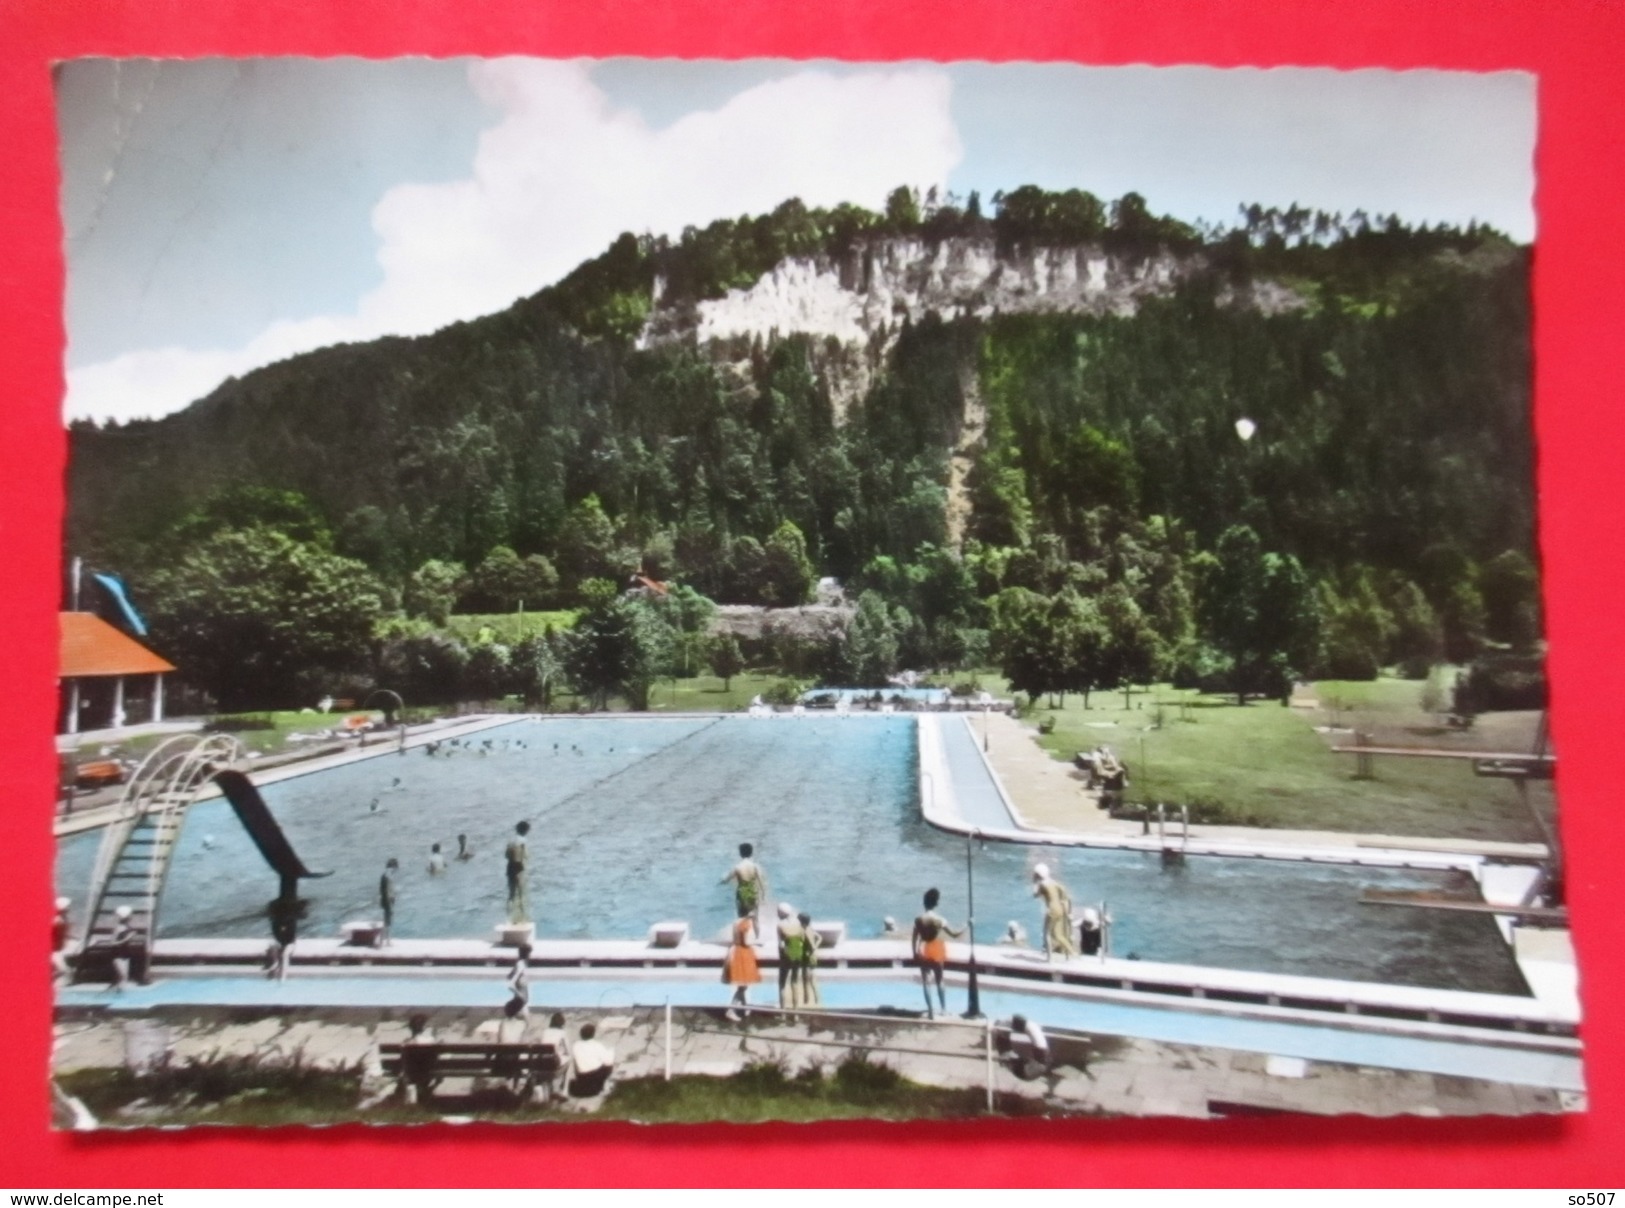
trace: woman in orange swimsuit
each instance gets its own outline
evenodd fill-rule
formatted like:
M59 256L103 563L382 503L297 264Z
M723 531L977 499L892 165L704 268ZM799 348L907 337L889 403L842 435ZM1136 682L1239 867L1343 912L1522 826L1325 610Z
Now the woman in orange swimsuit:
M940 1009L946 1012L943 984L943 972L947 957L946 945L943 934L958 939L965 931L952 929L936 910L941 895L936 888L930 888L924 895L924 912L915 920L912 938L913 956L920 966L928 1018L934 1018L930 990L930 984L934 975Z
M746 997L748 986L760 983L761 977L754 948L755 933L754 914L748 914L737 918L732 928L732 942L723 969L723 982L737 987L726 1016L736 1022L741 1016L737 1008L747 1005Z

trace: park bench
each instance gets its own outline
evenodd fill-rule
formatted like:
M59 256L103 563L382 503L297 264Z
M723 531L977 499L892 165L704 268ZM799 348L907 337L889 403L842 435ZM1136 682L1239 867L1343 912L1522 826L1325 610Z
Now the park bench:
M518 1103L527 1102L538 1087L549 1098L554 1083L563 1068L563 1058L552 1044L475 1041L438 1042L391 1044L379 1046L383 1072L416 1090L419 1104L429 1104L436 1086L445 1078L503 1079L515 1087Z
M126 769L117 760L97 760L79 764L74 775L74 782L77 787L96 788L125 783Z

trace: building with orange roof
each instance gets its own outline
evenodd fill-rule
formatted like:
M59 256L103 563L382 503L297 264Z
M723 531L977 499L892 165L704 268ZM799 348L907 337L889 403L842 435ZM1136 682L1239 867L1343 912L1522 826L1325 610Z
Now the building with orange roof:
M162 721L164 700L164 676L176 667L91 612L64 612L60 614L59 684L62 701L57 732L71 734L90 729L116 728L127 724L130 712L146 715L141 720Z

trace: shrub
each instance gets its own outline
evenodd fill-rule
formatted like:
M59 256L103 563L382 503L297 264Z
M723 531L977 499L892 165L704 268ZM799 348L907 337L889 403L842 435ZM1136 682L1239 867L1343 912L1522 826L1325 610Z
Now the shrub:
M261 715L229 715L212 719L202 727L204 733L233 733L271 730L276 727L272 717Z
M1545 709L1547 700L1547 685L1544 660L1538 657L1503 656L1486 656L1474 662L1457 684L1455 694L1455 711L1464 715L1495 711Z
M783 1090L789 1081L785 1064L779 1060L760 1059L747 1065L733 1077L733 1081L743 1089L761 1093L775 1093Z
M1170 674L1172 685L1180 689L1193 689L1206 693L1225 693L1231 690L1233 667L1232 659L1207 644L1189 643L1179 649Z
M778 706L790 706L799 703L806 686L800 682L789 678L779 680L768 687L762 694L765 703Z
M842 1060L835 1070L835 1082L838 1093L849 1101L861 1103L884 1098L896 1091L902 1080L901 1075L892 1066L870 1061L867 1050L855 1050Z

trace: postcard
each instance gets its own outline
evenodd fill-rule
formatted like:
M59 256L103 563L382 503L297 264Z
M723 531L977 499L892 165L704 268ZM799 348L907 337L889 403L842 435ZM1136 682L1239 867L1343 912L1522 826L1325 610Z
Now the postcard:
M825 60L73 59L56 71L66 265L68 490L62 564L51 1091L61 1129L372 1123L1257 1116L1529 1116L1585 1110L1579 1005L1550 742L1530 397L1535 85L1533 74Z

